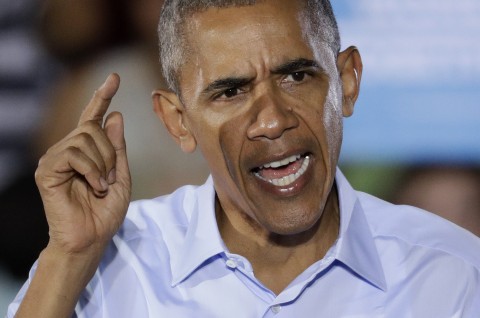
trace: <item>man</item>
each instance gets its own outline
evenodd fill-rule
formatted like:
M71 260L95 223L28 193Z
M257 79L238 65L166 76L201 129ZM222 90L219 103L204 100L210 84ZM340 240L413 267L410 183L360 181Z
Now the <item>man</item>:
M480 311L480 243L477 238L443 220L413 208L397 207L353 190L336 167L342 136L342 117L351 115L359 90L362 67L359 53L353 46L339 53L339 39L333 14L327 1L264 0L257 1L166 1L160 20L161 54L165 77L172 90L153 92L154 109L185 153L199 146L211 169L211 177L202 187L183 187L170 196L131 204L124 222L129 199L130 182L120 113L109 114L102 127L102 119L119 84L117 75L110 76L81 115L78 128L47 152L38 165L37 179L50 227L50 243L41 255L29 281L10 308L11 317L18 308L17 317L69 317L74 310L78 317L324 317L475 317Z

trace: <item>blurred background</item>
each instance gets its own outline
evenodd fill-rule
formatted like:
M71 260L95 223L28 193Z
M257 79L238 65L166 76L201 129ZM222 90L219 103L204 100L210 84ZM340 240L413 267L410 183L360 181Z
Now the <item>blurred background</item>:
M151 197L166 193L185 183L201 184L209 173L199 154L186 155L171 141L153 113L150 98L151 91L164 85L157 55L156 25L162 0L43 0L0 0L0 137L0 316L6 311L6 307L28 275L28 270L48 240L48 231L33 177L38 158L52 145L74 127L81 111L95 90L110 72L118 72L122 79L121 87L113 103L113 109L123 112L126 122L126 136L134 184L133 195L135 199ZM356 0L332 0L341 31L343 49L353 44L359 48L364 64L361 94L352 117L345 120L344 142L340 166L356 188L396 203L416 205L436 213L480 236L480 40L480 2L473 0Z
M473 0L406 0L402 1L388 0L337 0L331 1L336 11L344 48L354 44L358 47L363 58L364 68L361 92L352 117L345 120L345 133L340 165L354 187L395 203L414 205L433 212L458 224L480 236L480 58L480 2Z

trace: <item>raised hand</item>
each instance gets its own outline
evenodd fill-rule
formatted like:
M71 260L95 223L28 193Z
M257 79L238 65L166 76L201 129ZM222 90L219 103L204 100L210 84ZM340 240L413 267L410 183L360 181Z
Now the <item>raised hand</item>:
M96 92L82 114L77 128L62 140L48 150L41 159L36 174L36 180L43 202L49 226L50 238L48 246L40 254L35 272L16 314L15 318L30 317L42 318L47 317L71 317L78 299L97 268L107 244L123 222L130 199L131 183L123 131L123 119L121 113L113 112L102 123L109 105L119 86L120 78L113 73Z
M36 182L42 198L49 227L50 240L48 248L65 254L90 253L102 253L105 246L115 233L123 221L130 200L131 182L126 153L126 147L123 132L123 119L121 114L117 112L112 113L103 121L109 105L119 86L120 78L113 73L96 92L82 114L76 129L55 145L41 158L36 173Z

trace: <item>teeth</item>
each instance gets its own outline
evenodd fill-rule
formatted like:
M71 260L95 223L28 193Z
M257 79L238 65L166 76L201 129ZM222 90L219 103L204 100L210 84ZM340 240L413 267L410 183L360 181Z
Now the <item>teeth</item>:
M267 179L263 178L258 172L254 174L259 178L272 184L276 186L281 186L281 187L290 185L303 175L307 169L309 164L309 156L306 156L299 170L295 173L281 178L275 179ZM289 159L293 157L300 159L300 156L293 156L289 158L286 158ZM282 162L286 160L286 159L281 161L279 162ZM293 161L288 161L291 162Z
M275 168L286 165L299 159L300 159L301 156L299 155L293 155L289 157L279 161L275 161L270 163L268 163L260 167L261 168Z

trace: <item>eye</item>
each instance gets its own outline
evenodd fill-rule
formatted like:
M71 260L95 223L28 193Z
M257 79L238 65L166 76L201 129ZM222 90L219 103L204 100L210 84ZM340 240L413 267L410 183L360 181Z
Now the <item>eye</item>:
M239 89L237 88L231 88L226 90L219 96L222 97L231 98L239 94Z
M243 93L242 89L238 87L232 87L227 89L226 89L219 92L213 96L213 100L220 100L218 101L224 100L224 101L232 99Z
M289 74L283 81L286 82L300 82L304 80L306 76L307 75L305 71L300 71Z

